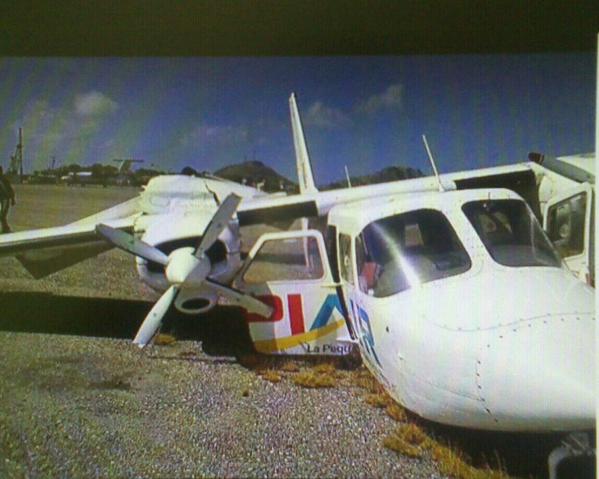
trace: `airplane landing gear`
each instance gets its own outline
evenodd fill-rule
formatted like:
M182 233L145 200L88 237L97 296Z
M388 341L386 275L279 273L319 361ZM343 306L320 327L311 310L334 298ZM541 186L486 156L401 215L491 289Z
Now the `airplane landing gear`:
M584 477L580 474L589 474L588 477L594 477L595 450L591 443L590 433L582 432L570 433L562 442L561 445L555 448L548 456L549 479L559 479L560 477ZM577 471L582 470L579 474L572 476L570 468L575 467ZM562 470L568 467L568 471L567 475L561 475Z

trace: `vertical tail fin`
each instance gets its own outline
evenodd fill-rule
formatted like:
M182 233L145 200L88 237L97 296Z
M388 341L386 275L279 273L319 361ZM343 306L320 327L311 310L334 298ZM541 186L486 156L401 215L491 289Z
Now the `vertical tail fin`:
M292 93L289 100L291 120L293 135L296 158L296 162L298 177L300 193L317 192L318 190L315 185L313 177L312 169L306 144L301 121L296 101L296 95Z

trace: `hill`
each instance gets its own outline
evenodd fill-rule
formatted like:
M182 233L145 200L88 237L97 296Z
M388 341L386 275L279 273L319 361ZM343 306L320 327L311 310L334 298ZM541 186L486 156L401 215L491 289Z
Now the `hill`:
M298 192L298 185L278 173L273 169L259 161L254 160L228 166L214 172L214 175L229 180L254 186L264 182L263 190L269 192L274 192L284 190L290 192ZM421 170L402 166L388 166L370 175L354 176L350 177L351 185L355 186L380 183L419 177L424 176ZM326 185L319 185L319 189L324 190L343 188L347 187L347 180L340 180Z
M388 166L370 175L354 176L350 176L351 185L356 186L381 183L420 177L425 176L421 170L402 166ZM321 187L321 189L326 190L342 188L347 187L347 180L340 180Z
M259 161L254 160L228 166L215 171L213 175L226 179L240 183L244 183L251 186L255 186L264 182L262 190L268 192L286 191L293 192L297 191L297 185L288 179L276 172L275 170Z

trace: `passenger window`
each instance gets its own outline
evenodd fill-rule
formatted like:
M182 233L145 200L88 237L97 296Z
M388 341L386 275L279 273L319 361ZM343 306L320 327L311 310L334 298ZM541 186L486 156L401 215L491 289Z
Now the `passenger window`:
M584 249L584 235L586 211L586 193L583 192L554 205L549 208L548 213L547 231L550 239L557 249L562 257L569 257L583 253Z
M279 239L266 241L260 248L244 274L243 281L248 284L272 281L297 280L312 280L322 278L324 274L322 261L316 238L312 237L300 237L302 238Z
M365 227L355 241L357 274L360 290L375 297L384 297L400 292L416 285L466 272L471 266L471 261L446 217L440 211L423 209L384 218L371 223Z
M339 234L339 265L341 276L344 280L350 284L354 285L353 276L353 270L351 258L351 236L344 234Z

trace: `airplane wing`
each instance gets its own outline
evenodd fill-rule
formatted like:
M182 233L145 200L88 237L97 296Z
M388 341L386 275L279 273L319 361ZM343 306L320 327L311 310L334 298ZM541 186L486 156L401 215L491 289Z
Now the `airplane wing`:
M138 197L68 225L18 232L0 235L0 256L15 256L34 278L38 279L111 249L113 246L102 239L95 231L95 225L101 222L117 229L132 232L135 220L139 214L138 203Z

